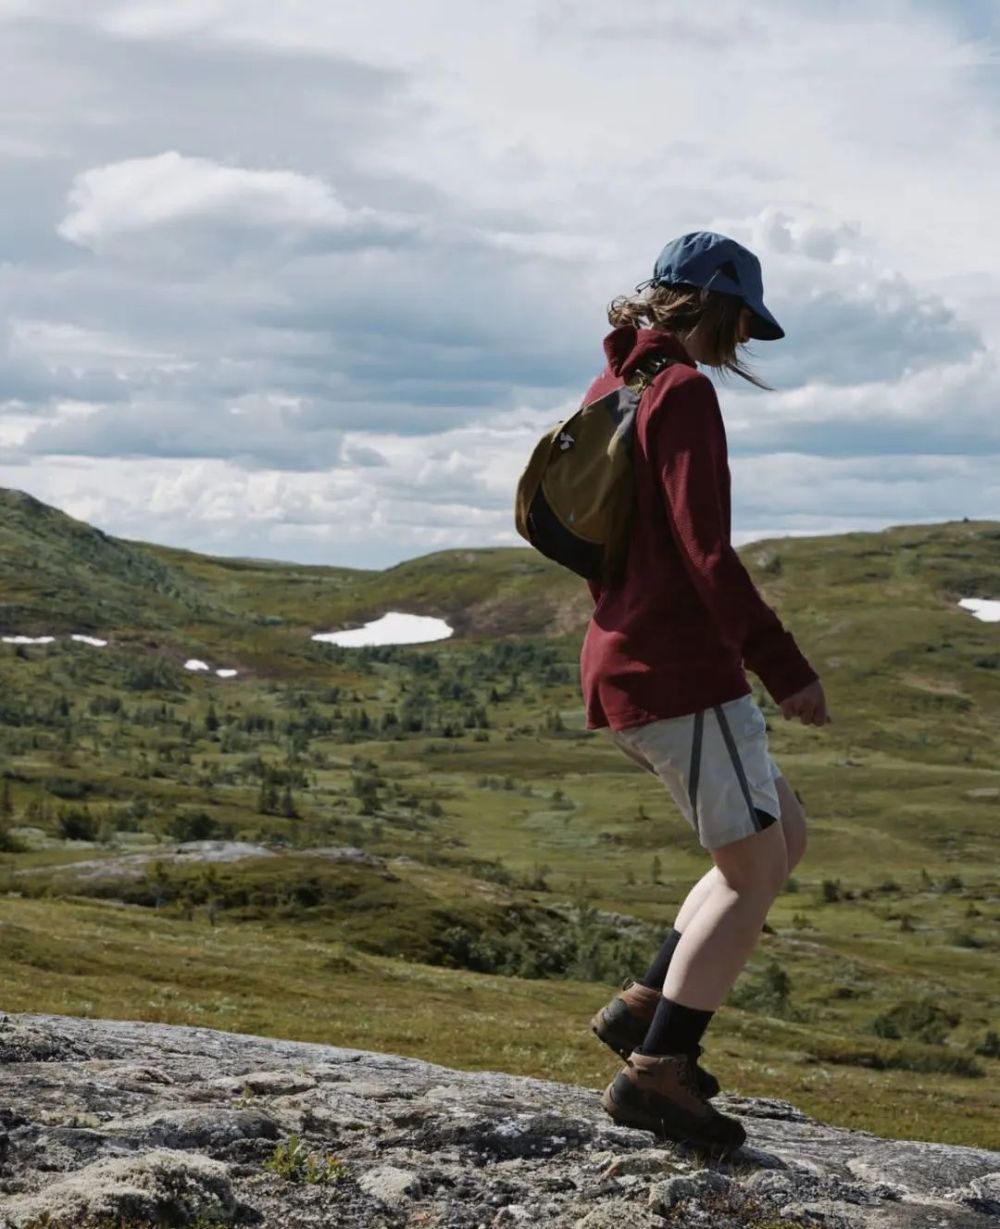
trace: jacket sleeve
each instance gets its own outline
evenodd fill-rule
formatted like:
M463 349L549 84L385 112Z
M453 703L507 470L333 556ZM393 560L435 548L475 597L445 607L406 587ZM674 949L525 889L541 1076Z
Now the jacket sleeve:
M777 704L815 680L817 675L771 607L765 602L730 542L730 481L725 430L715 391L707 377L688 379L670 388L662 404L654 410L649 424L648 451L659 475L668 521L686 571L725 641L740 650L744 665L758 675Z

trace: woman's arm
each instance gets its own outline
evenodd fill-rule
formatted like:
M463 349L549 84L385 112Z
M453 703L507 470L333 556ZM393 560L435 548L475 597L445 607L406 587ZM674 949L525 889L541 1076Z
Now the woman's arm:
M777 704L816 681L817 675L771 607L765 601L730 543L730 482L725 431L715 391L707 376L687 378L669 388L662 404L654 409L648 429L649 453L659 475L668 521L686 571L724 639L740 649L745 666L760 677Z

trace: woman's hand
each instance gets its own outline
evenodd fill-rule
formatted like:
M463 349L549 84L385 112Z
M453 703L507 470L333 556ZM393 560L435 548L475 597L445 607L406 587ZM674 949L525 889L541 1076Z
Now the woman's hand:
M787 720L797 718L807 725L822 726L832 721L832 717L828 711L824 691L820 681L816 680L805 688L781 702L780 707L783 717Z

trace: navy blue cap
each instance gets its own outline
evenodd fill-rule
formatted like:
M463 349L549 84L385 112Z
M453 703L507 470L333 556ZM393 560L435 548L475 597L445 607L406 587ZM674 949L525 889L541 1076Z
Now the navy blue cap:
M754 315L749 331L751 337L761 340L776 340L785 336L784 331L764 304L760 261L753 253L731 238L713 232L702 231L689 233L668 243L657 258L652 279L642 286L689 285L739 297Z

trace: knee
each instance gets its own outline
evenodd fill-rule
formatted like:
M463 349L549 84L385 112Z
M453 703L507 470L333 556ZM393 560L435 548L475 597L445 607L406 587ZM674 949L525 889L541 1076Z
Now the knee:
M727 886L738 895L770 902L781 892L788 878L789 862L784 840L777 824L765 831L714 851L716 865Z

